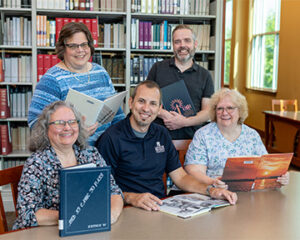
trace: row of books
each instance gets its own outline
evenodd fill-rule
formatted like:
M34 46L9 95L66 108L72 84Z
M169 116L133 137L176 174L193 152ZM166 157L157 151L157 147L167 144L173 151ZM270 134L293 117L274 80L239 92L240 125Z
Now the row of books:
M149 21L141 21L138 19L132 18L131 45L131 49L163 49L167 50L172 49L172 32L177 25L178 24L169 24L167 20L165 20L159 24L155 24ZM196 39L198 43L195 51L208 50L214 46L210 46L210 24L192 24L188 26L190 26L195 34Z
M94 41L94 46L98 48L98 22L97 18L89 19L91 18L55 18L55 20L47 19L47 16L43 15L38 15L36 20L37 26L37 46L50 46L54 47L56 42L58 39L59 34L61 30L64 25L70 22L81 22L85 24L87 26L91 33Z
M125 28L124 24L120 23L109 23L105 24L99 24L99 32L98 43L99 47L110 48L125 48Z
M8 82L32 82L32 57L28 55L11 56L7 55L6 55L4 59L0 59L0 83L1 81ZM3 68L4 66L4 74L2 74Z
M45 1L38 0L37 3L37 8L40 9L57 9L70 10L91 11L104 11L117 12L121 12L125 11L124 8L126 1L122 0L43 0Z
M121 57L104 57L103 55L102 61L102 65L106 70L111 78L112 82L116 84L124 84L125 82L125 68L124 59Z
M209 15L210 4L210 0L131 0L131 11L136 12L152 14L171 14L192 15Z
M0 0L0 7L9 8L31 8L31 0Z
M22 165L24 165L26 160L20 160L19 158L17 159L11 160L5 159L7 160L3 161L3 169L11 168L14 167Z
M23 46L31 46L32 44L32 38L31 34L32 28L31 23L31 19L26 17L6 17L4 22L3 29L3 41L2 41L4 45Z
M53 54L52 55L48 54L38 54L37 57L37 81L39 81L43 75L47 72L48 69L55 65L59 62L60 62L60 59L58 59L57 55Z
M11 87L8 92L7 88L0 88L0 97L1 101L0 106L0 118L3 119L12 117L13 118L24 118L28 116L28 111L32 96L32 91L30 87L15 88Z
M28 149L28 145L30 136L30 131L29 127L21 126L17 126L19 127L11 127L11 137L12 147L12 151L25 151Z
M158 61L162 61L164 59L160 58L144 57L144 55L140 55L136 57L133 57L130 61L131 70L130 83L133 84L137 84L142 81L146 80L146 79L151 68L154 63Z

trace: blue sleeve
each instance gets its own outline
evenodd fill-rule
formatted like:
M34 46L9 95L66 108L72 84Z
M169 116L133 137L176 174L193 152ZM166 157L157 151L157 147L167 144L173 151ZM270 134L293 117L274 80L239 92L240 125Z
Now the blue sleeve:
M48 74L45 74L38 83L34 92L29 109L28 116L28 124L30 128L32 128L41 113L46 106L55 101L62 100L61 97L61 91L59 87L55 78Z
M117 167L117 161L119 157L111 138L108 133L103 133L100 137L96 144L96 147L103 158L107 165L111 166L112 174L115 175L115 170Z

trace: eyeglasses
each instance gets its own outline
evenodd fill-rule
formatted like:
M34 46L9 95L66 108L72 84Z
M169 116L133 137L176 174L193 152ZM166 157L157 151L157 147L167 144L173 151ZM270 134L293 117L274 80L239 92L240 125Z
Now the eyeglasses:
M69 44L65 43L65 47L66 46L72 50L74 50L74 51L78 49L80 48L78 47L80 47L85 50L89 48L88 42L84 42L80 44L71 43Z
M78 126L79 120L73 119L72 119L67 121L61 120L57 120L49 123L48 125L54 125L57 130L63 130L67 123L72 129L74 129L78 128Z
M238 108L238 107L229 106L227 107L223 108L225 107L220 107L216 108L216 112L219 114L224 112L225 109L226 111L226 112L230 114L234 112L234 110Z

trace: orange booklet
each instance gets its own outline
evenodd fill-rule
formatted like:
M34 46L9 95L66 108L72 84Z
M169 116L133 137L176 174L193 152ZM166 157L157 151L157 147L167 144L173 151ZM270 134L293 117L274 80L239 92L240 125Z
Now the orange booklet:
M293 153L282 153L278 154L269 154L261 156L237 157L228 158L224 170L221 180L227 184L230 191L248 191L260 189L271 188L276 188L281 187L281 184L276 181L278 177L286 173L287 171L293 156Z

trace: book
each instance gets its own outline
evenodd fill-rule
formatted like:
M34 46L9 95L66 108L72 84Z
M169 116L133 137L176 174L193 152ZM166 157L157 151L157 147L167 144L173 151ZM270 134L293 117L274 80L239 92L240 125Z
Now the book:
M184 80L180 80L166 86L161 89L162 93L163 106L165 110L170 111L174 111L186 117L192 116L196 115L196 111L186 86L184 82Z
M63 237L73 235L92 233L103 231L110 231L111 227L110 212L110 167L97 167L93 164L84 164L68 168L60 169L59 172L59 179L60 185L59 192L60 196L59 213L59 236Z
M270 188L278 188L282 185L276 181L278 177L286 173L287 171L293 156L293 153L277 153L275 154L268 154L260 156L234 157L226 159L227 160L221 180L227 184L230 191L247 191Z
M163 200L163 204L160 208L160 211L185 219L189 218L211 211L211 209L230 205L228 201L224 200L217 199L213 199L207 196L196 193L190 194L182 194L171 197Z
M66 101L72 103L77 110L85 117L85 123L88 127L92 125L98 121L102 125L111 121L117 112L123 100L127 93L127 90L116 94L109 97L103 101L97 99L77 91L73 89L69 89L67 96Z

